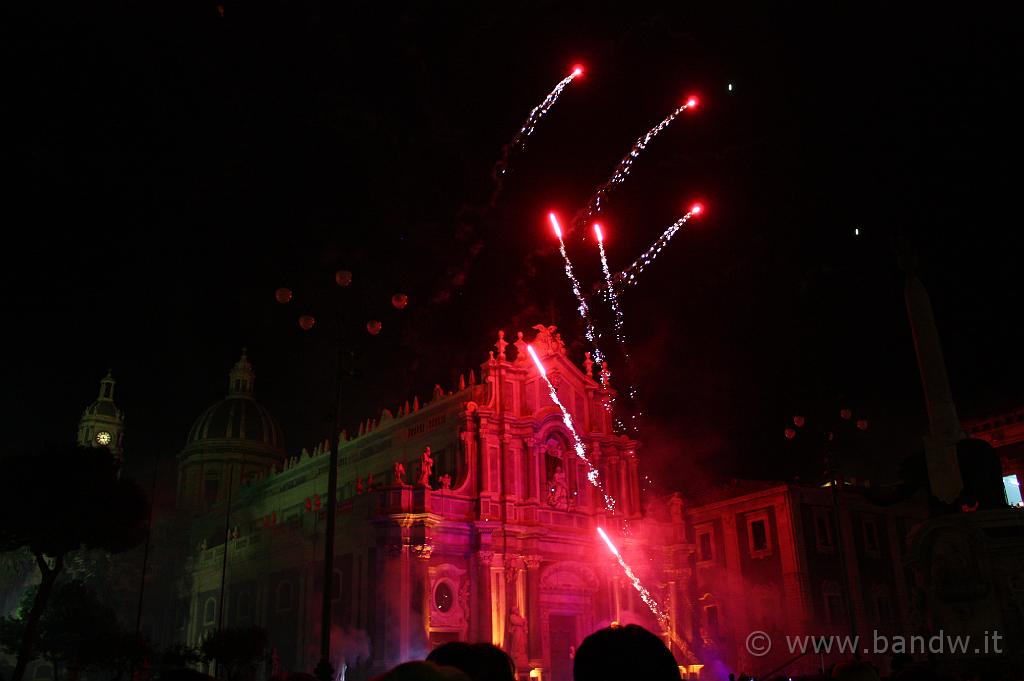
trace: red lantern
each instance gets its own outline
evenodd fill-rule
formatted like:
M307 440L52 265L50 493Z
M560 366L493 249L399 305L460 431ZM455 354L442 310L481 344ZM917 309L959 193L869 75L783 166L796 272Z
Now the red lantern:
M869 421L866 419L860 419L856 422L856 426L859 430L864 431L868 430L869 426Z
M350 271L344 270L338 270L335 274L335 280L337 284L342 287L347 287L351 284L353 275Z
M283 287L279 288L275 291L275 297L276 301L280 304L286 304L291 301L293 296L293 292L287 288Z
M382 323L377 320L371 320L367 322L366 327L367 331L372 335L378 335L382 328Z
M787 428L783 431L786 438L791 440L795 438L797 433L793 428Z
M406 294L397 293L392 296L391 301L392 304L395 308L400 310L405 308L408 302L408 298Z
M316 322L314 317L310 315L303 315L299 317L299 324L300 328L304 331L308 331L313 328Z
M850 420L852 417L852 410L844 408L840 412L840 417L844 420Z
M804 416L799 415L793 416L793 423L798 427L803 427L806 421Z

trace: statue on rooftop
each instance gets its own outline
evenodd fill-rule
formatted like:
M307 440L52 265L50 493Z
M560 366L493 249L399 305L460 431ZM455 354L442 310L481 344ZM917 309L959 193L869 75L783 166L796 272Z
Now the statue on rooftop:
M431 457L431 451L428 445L424 450L421 457L421 472L419 482L420 486L426 487L430 488L430 479L432 472L434 461Z
M394 462L394 476L395 480L394 482L396 486L406 487L405 477L406 471L405 466L399 461Z

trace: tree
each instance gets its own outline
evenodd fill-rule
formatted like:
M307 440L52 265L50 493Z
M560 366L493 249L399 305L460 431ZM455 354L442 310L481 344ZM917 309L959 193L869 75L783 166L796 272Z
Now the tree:
M268 637L265 628L255 627L226 628L213 632L204 639L200 647L203 656L208 660L216 660L219 668L218 676L222 676L229 681L247 681L253 679L260 664L266 662L269 650Z
M26 549L31 553L40 572L40 582L24 624L24 631L11 681L21 681L37 640L41 619L68 553L80 548L102 549L112 553L122 552L139 544L145 537L147 506L146 496L137 484L118 476L119 463L107 450L77 447L60 447L34 454L8 457L0 461L3 472L0 482L0 552Z

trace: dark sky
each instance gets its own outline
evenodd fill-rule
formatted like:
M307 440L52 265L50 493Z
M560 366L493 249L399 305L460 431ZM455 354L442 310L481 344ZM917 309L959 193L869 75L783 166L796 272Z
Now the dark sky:
M583 204L637 138L693 91L702 105L659 136L610 200L605 218L612 267L628 264L697 196L709 207L706 217L683 230L622 302L645 418L648 461L666 483L691 488L711 478L811 475L818 444L787 443L781 433L794 413L808 414L819 433L844 405L872 421L868 433L841 433L851 457L890 462L917 446L925 423L893 238L909 238L932 297L961 414L985 414L1023 402L1019 200L1021 144L1012 17L975 13L922 13L859 2L840 9L777 3L769 10L717 3L503 3L264 2L192 2L71 4L19 3L3 23L6 184L7 448L18 451L69 439L108 365L116 372L119 402L129 415L129 459L144 461L178 452L193 418L224 393L226 373L245 344L256 369L258 397L279 417L294 452L326 434L336 314L354 357L344 407L349 425L440 383L447 387L483 360L500 327L511 335L538 322L557 323L579 359L583 334L543 215L555 207L567 217ZM490 195L490 167L532 108L577 60L587 66L515 158L500 201L479 220L466 215ZM578 232L567 243L587 286L600 275L593 244ZM278 306L272 294L279 285L295 289L293 303ZM349 290L332 284L338 267L355 273ZM400 313L388 303L393 292L407 293L411 304ZM307 311L321 322L305 334L296 319ZM379 337L365 333L369 318L384 322ZM626 372L612 360L620 388Z

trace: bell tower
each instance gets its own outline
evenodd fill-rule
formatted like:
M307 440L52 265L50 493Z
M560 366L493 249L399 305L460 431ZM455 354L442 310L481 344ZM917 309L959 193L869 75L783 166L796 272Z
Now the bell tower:
M96 400L83 411L79 424L77 441L79 445L93 447L106 447L116 456L120 457L122 453L125 420L123 411L116 405L113 398L115 382L109 370L106 375L100 382L99 394Z

